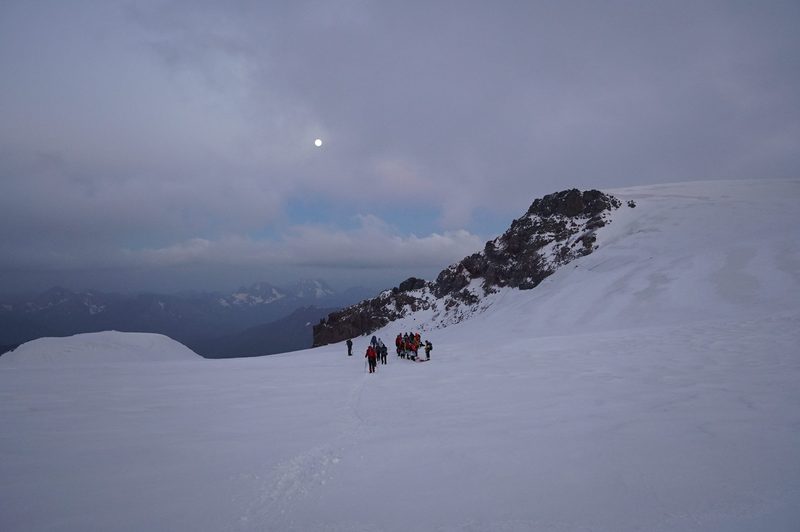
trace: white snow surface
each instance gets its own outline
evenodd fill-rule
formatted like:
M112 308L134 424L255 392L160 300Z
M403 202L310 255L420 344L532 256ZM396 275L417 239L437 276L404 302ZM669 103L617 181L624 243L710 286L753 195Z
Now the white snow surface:
M532 291L505 290L489 297L468 321L439 329L430 311L408 317L377 332L389 346L397 332L419 330L435 344L430 363L413 363L393 356L374 374L366 374L363 355L369 336L354 339L354 357L347 357L344 344L257 359L175 361L85 365L24 365L0 364L0 530L51 531L250 531L796 531L800 526L800 219L800 182L751 181L678 184L611 191L624 201L635 199L637 208L622 207L598 234L599 250L566 266Z
M68 337L41 338L25 343L13 351L0 357L0 367L10 367L52 365L91 365L100 363L178 361L189 360L199 361L203 359L184 345L166 336L158 334L106 331L104 332L80 334Z

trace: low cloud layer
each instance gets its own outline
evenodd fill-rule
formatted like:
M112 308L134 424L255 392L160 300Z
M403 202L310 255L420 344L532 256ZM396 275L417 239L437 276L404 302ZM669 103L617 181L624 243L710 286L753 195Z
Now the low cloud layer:
M374 215L360 216L360 225L356 230L347 231L318 226L295 226L278 241L258 240L236 236L225 237L217 240L194 239L157 249L125 250L126 260L152 267L182 265L200 262L204 263L253 266L266 265L363 269L368 268L382 269L419 267L426 268L449 264L482 248L485 241L464 230L436 233L423 237L400 235Z
M535 197L568 187L601 188L659 182L729 178L791 178L800 176L800 5L790 2L526 2L398 3L357 0L321 2L86 1L65 2L4 2L0 7L0 117L0 273L6 289L20 285L19 271L33 268L53 274L41 283L58 282L58 270L146 265L156 281L158 267L187 263L259 265L277 270L301 264L352 270L355 281L361 268L445 265L498 232L497 220L518 217Z

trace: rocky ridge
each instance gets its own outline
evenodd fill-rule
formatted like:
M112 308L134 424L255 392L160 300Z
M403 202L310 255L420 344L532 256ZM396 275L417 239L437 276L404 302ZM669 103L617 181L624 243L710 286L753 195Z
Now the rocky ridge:
M402 282L399 286L382 292L376 297L330 314L313 328L314 346L319 346L370 333L413 312L425 310L432 312L432 322L439 326L455 323L482 309L481 305L486 296L504 287L518 288L524 290L534 288L557 269L575 259L589 254L596 249L596 230L610 223L612 211L621 207L621 202L616 198L596 190L581 191L572 189L551 194L535 200L523 216L515 220L504 234L486 243L484 249L467 257L443 270L433 282L413 277Z

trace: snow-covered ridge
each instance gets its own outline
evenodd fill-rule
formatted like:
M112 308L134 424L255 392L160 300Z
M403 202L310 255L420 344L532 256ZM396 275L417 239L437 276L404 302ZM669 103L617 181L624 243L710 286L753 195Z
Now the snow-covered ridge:
M501 302L504 309L530 316L527 328L549 334L616 327L633 327L708 319L710 306L720 316L751 314L761 309L794 308L800 296L800 211L795 207L800 199L800 182L755 180L694 182L637 187L608 191L612 206L585 213L568 206L570 190L556 195L560 202L536 200L524 217L518 218L504 235L487 243L485 250L445 269L434 283L412 278L373 299L331 315L326 322L315 327L316 346L377 330L389 324L413 323L415 329L430 330L456 324Z
M534 201L524 216L515 220L504 234L486 243L484 250L469 256L443 270L433 283L411 277L392 290L383 292L377 297L333 314L314 328L314 345L322 345L367 333L412 313L429 311L432 322L427 327L439 327L457 323L486 308L484 298L506 287L529 289L534 287L560 267L595 250L596 232L611 221L613 211L620 208L621 202L616 198L595 190L583 191L572 189L545 196Z
M485 327L507 329L509 323L517 323L528 336L548 336L699 322L709 320L751 318L778 311L796 312L800 298L800 226L800 181L710 181L627 188L610 191L614 196L636 208L623 207L610 213L612 223L596 230L596 251L558 269L531 291L505 287L476 300L472 306L455 307L467 317L490 308L482 320ZM462 321L444 319L433 310L420 308L402 315L389 328L430 330ZM474 283L468 289L477 292Z
M49 365L60 365L129 362L151 362L201 360L201 357L182 344L166 336L158 334L107 331L96 333L90 333L58 338L42 338L25 343L13 351L0 356L0 363L3 367Z

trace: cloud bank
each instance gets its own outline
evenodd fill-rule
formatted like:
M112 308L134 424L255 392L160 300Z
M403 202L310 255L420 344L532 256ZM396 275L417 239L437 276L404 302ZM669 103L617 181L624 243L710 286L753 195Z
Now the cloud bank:
M800 4L789 2L474 2L383 2L362 0L277 2L113 1L5 2L0 5L0 69L4 81L0 99L0 272L8 289L21 283L18 271L149 265L150 271L171 264L266 264L279 268L301 264L358 269L397 265L442 267L519 216L535 197L568 187L605 187L714 178L786 178L800 175ZM375 246L382 253L362 253Z

